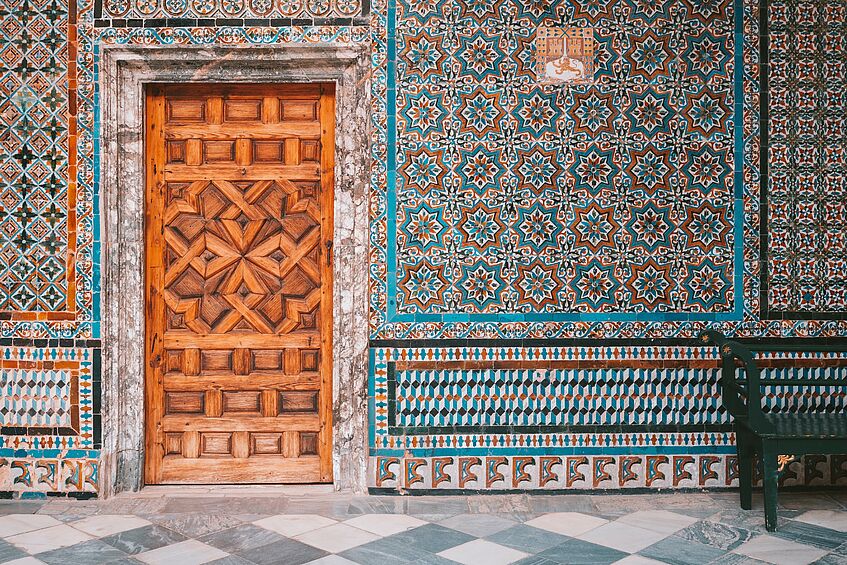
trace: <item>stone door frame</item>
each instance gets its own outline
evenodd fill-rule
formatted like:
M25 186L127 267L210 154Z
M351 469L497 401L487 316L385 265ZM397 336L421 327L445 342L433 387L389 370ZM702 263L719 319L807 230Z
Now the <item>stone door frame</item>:
M365 46L326 44L301 45L220 47L198 46L101 46L100 76L101 148L100 186L102 213L103 356L102 361L102 447L100 473L100 495L105 497L124 491L138 491L143 485L144 439L144 325L145 321L144 276L144 88L149 83L222 82L334 82L336 86L335 198L333 319L333 471L335 489L366 490L367 442L368 252L368 183L370 171L370 60Z

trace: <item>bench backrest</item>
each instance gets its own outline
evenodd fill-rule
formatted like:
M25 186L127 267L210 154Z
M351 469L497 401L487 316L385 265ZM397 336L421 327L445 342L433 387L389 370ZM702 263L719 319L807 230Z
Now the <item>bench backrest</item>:
M847 386L847 378L796 379L780 378L762 378L760 369L755 360L754 352L765 352L832 353L847 352L847 342L839 341L781 344L745 344L727 339L721 332L705 331L700 334L701 343L717 345L721 358L721 391L723 404L734 418L742 418L765 427L761 403L763 386L784 386L788 387L807 386ZM739 364L744 374L744 378L739 378Z

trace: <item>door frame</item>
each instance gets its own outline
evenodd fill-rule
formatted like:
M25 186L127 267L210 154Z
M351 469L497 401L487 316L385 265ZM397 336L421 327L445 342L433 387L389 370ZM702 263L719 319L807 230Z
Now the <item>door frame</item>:
M148 83L144 85L145 229L144 291L145 295L145 396L144 400L145 434L144 484L169 484L151 477L161 475L162 459L150 454L157 441L156 430L163 417L164 390L156 377L162 373L152 365L156 349L154 333L166 331L164 318L158 318L158 329L151 324L159 313L151 310L155 295L163 292L161 275L156 283L151 282L150 258L157 258L161 268L163 239L149 224L160 225L163 231L167 224L164 219L166 204L154 205L161 193L156 187L163 182L166 162L165 103L173 89L184 93L185 88L211 88L213 96L249 96L252 88L265 90L281 97L292 90L284 88L295 83L199 83L194 81L177 83ZM318 434L319 482L332 483L332 359L333 280L332 255L334 218L335 109L335 82L308 82L318 88L320 136L319 168L320 172L320 232L318 268L321 274L320 290L319 359L320 384L318 416L320 420L320 430ZM268 124L269 129L279 128L281 124ZM158 304L164 308L164 300ZM324 253L328 254L324 263Z
M143 487L144 449L144 409L145 354L144 350L145 292L143 284L145 268L144 203L145 196L144 105L146 84L187 82L252 83L333 82L336 90L333 251L332 442L333 483L336 489L366 490L367 445L368 281L368 191L371 168L371 118L369 114L371 86L369 54L364 46L315 44L262 47L140 46L103 45L100 74L101 142L100 187L103 224L101 228L103 305L102 310L103 339L100 492L102 497Z

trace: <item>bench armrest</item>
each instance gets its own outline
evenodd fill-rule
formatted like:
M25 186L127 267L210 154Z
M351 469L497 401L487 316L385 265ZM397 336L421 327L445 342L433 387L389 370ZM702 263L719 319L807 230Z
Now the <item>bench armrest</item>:
M704 343L717 345L721 358L721 376L722 402L732 416L736 419L746 420L749 426L757 430L765 431L773 426L765 420L761 405L761 374L750 350L739 342L729 340L719 332L713 331L705 331L700 334L700 340ZM744 381L738 380L736 360L740 361L745 373Z

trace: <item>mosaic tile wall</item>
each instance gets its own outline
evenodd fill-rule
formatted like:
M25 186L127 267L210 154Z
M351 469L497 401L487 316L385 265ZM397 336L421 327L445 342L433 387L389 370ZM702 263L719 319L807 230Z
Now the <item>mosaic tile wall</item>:
M800 316L821 312L834 313L847 311L847 279L845 275L847 242L847 182L844 177L847 166L847 94L847 6L844 2L822 3L790 0L771 3L769 26L770 42L769 105L768 158L765 164L769 171L767 231L769 235L768 305L775 315Z
M844 94L843 2L779 0L764 18L753 0L127 0L10 0L0 3L0 348L0 491L86 493L97 491L100 453L99 134L97 71L101 44L221 44L240 46L324 42L369 45L372 53L371 289L370 486L377 488L599 488L734 485L733 438L719 404L713 352L676 345L642 347L629 339L688 339L707 326L732 335L783 337L847 335L842 266L845 242L833 228L844 221L843 137L834 93ZM795 463L793 480L806 484L846 481L844 457ZM845 396L826 390L807 398L776 391L766 399L772 405L843 411ZM844 369L825 360L796 374L821 375ZM793 240L787 227L808 220L813 238ZM828 131L828 145L805 151L813 132ZM439 339L492 340L455 350ZM590 337L583 345L522 341ZM771 75L759 77L759 62L771 57ZM760 174L769 173L765 200L760 200ZM801 153L817 159L793 166ZM761 161L762 146L768 146L771 163Z
M684 313L687 319L735 311L735 271L741 268L740 221L736 221L734 204L740 172L741 142L740 104L734 103L742 77L735 74L736 54L734 6L727 0L705 4L669 2L523 4L513 0L483 3L459 1L425 12L418 3L399 1L396 19L397 68L396 141L389 149L389 171L396 160L396 196L388 201L396 216L395 244L389 227L389 273L388 296L396 296L395 319L418 321L418 315L467 313L466 320L499 313L545 313L547 319L580 319L580 313L621 313L613 319L632 319L640 312ZM551 25L590 30L595 70L587 84L540 85L534 33Z

